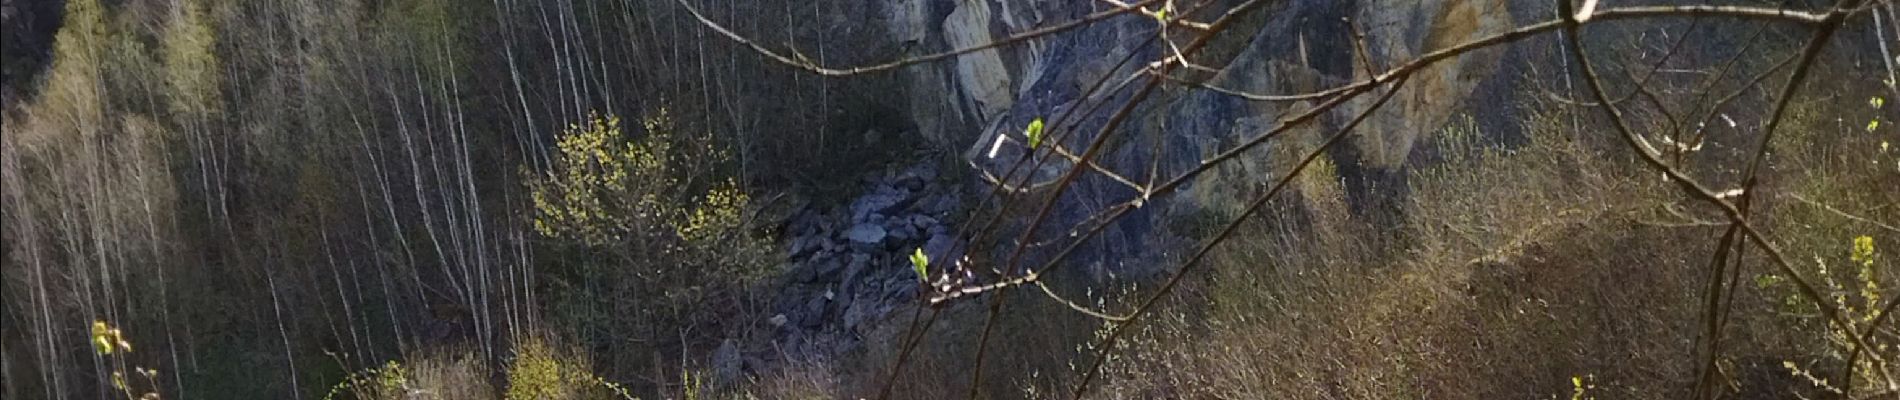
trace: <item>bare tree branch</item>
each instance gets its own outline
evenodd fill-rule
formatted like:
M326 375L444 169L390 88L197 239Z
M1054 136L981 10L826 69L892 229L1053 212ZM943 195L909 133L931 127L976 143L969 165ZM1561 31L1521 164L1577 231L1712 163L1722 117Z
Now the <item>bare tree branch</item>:
M1853 325L1842 316L1838 307L1819 293L1803 274L1792 266L1780 250L1750 223L1746 215L1733 204L1667 163L1633 131L1604 91L1602 82L1580 46L1577 32L1582 23L1581 19L1569 18L1564 23L1574 60L1581 65L1585 80L1599 103L1599 107L1612 121L1625 140L1641 157L1644 161L1662 172L1691 196L1719 207L1735 225L1743 230L1744 237L1769 254L1772 259L1797 287L1802 295L1815 304L1830 322L1843 328L1850 329ZM1803 51L1803 56L1788 87L1784 89L1775 113L1777 117L1769 122L1770 130L1777 125L1778 117L1799 79L1827 41L1845 19L1847 10L1838 6L1833 12L1828 13ZM1849 335L1857 349L1867 347L1859 335ZM1764 137L1763 146L1757 150L1758 154L1766 152L1768 140ZM1568 3L1559 1L1560 7L1567 7Z
M1090 25L1116 16L1140 11L1140 7L1156 4L1164 0L1146 0L1129 5L1091 14L1075 20L1019 33L987 43L946 51L870 65L838 68L826 67L800 57L787 56L767 48L750 39L737 34L704 16L686 0L675 0L684 8L703 26L738 44L743 45L774 61L824 76L848 76L890 70L916 64L938 61L964 54L1005 46Z
M1205 244L1176 270L1157 292L1146 299L1127 317L1128 321L1116 324L1107 337L1101 344L1095 358L1075 390L1073 397L1079 399L1086 391L1090 383L1099 372L1102 365L1122 334L1165 296L1169 294L1197 264L1234 233L1243 222L1256 213L1297 177L1329 148L1341 142L1352 133L1354 128L1370 116L1404 87L1407 79L1401 78L1391 84L1391 88L1366 109L1332 135L1324 144L1308 153L1293 169L1280 179L1265 193L1253 200L1241 214L1229 223L1213 238Z
M1792 194L1791 197L1801 202L1824 210L1850 220L1867 224L1895 233L1900 233L1900 227L1896 227L1892 225L1868 218L1855 215L1839 210L1826 204L1811 200L1799 194Z

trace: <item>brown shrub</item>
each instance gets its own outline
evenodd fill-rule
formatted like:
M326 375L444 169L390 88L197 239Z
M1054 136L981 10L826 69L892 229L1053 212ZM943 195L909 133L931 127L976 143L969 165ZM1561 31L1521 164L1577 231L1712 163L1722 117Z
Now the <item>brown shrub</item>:
M1278 201L1269 215L1307 215L1312 227L1253 221L1217 254L1209 271L1173 296L1171 304L1143 322L1107 367L1108 382L1093 393L1100 398L1538 398L1569 395L1577 378L1596 396L1618 398L1680 398L1692 390L1704 353L1703 298L1710 275L1708 260L1722 231L1720 215L1696 205L1647 170L1564 139L1554 116L1545 115L1525 146L1508 149L1483 145L1460 123L1435 139L1446 160L1415 172L1402 249L1374 249L1361 221L1345 220L1309 195L1327 191L1302 183L1303 200ZM1778 366L1782 360L1813 360L1820 328L1794 325L1774 312L1775 293L1741 284L1718 363L1726 391L1749 393L1815 393ZM1866 158L1802 156L1777 161L1778 176L1801 183L1795 191L1842 201L1855 210L1878 209L1880 200L1900 197L1865 185L1882 175L1848 170L1839 161ZM1837 217L1822 225L1842 232L1817 232L1815 211L1757 205L1774 223L1768 225L1789 249L1817 248L1816 238L1839 249L1844 232L1868 229ZM1807 140L1791 135L1801 153L1834 155L1857 141ZM1750 276L1769 269L1767 260L1751 250L1742 264Z

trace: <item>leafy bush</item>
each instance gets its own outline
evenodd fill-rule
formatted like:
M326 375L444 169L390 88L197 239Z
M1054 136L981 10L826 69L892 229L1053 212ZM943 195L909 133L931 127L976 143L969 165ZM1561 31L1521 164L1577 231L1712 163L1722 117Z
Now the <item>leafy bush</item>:
M120 329L102 320L97 320L91 325L90 334L93 352L110 366L109 384L112 390L127 400L160 400L158 380L159 372L156 368L149 369L141 366L132 367L128 372L128 364L135 362L129 359L134 347ZM127 372L137 373L136 378ZM144 386L145 390L138 387Z
M357 399L400 399L405 397L410 382L408 369L401 363L395 360L391 360L380 366L369 368L349 374L343 381L333 385L323 400L332 400L348 396Z
M503 398L507 400L563 400L632 398L625 389L593 374L591 364L586 358L572 351L563 351L545 339L529 337L516 342L514 349L514 358L507 368L507 380L508 386Z
M680 131L664 110L641 120L642 135L628 134L617 117L594 115L588 121L568 127L558 138L557 152L548 171L527 174L526 184L533 207L533 229L550 240L554 291L549 305L556 321L567 324L590 349L619 356L605 361L612 372L618 364L643 370L651 368L649 355L677 355L676 347L692 344L673 342L681 328L717 330L721 321L700 315L734 315L733 308L751 304L751 287L768 275L773 245L746 226L752 199L733 176L738 167L725 146L708 135Z
M1893 326L1890 318L1881 318L1888 284L1882 279L1877 250L1872 236L1858 236L1851 241L1846 268L1831 268L1827 257L1815 257L1815 268L1809 272L1820 281L1819 290L1840 308L1848 326L1833 325L1815 311L1815 305L1798 294L1786 278L1775 274L1758 275L1755 281L1764 289L1771 289L1782 298L1783 314L1795 319L1799 323L1823 328L1819 339L1825 346L1824 355L1829 359L1844 363L1851 362L1853 387L1844 388L1795 361L1784 361L1783 366L1793 375L1802 377L1819 389L1852 397L1900 389L1892 386L1900 383L1891 381L1881 372L1888 360L1900 360L1900 337L1891 330L1880 328ZM1868 348L1857 348L1857 341L1849 335L1862 335Z
M602 249L659 250L663 252L692 252L696 250L730 251L732 246L747 244L731 241L745 231L741 215L752 201L730 174L733 159L707 136L677 133L664 110L642 122L647 135L632 139L622 131L619 117L592 115L586 123L569 126L557 140L558 155L550 172L530 176L527 183L534 209L533 228L545 237L575 241ZM662 245L647 246L656 241Z

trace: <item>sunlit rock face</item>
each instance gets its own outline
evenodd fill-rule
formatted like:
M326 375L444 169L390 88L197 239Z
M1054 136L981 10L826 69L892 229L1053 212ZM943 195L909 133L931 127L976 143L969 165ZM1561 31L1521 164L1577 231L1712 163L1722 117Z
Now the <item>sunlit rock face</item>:
M1364 162L1381 167L1396 167L1403 163L1418 137L1442 126L1453 113L1458 111L1480 82L1492 75L1500 61L1502 50L1494 48L1447 60L1421 70L1407 84L1407 89L1393 100L1393 104L1367 123L1358 143ZM1403 25L1403 30L1366 38L1376 64L1383 67L1392 67L1430 51L1447 48L1476 39L1512 30L1511 15L1503 0L1451 1L1409 1L1389 0L1374 2L1358 12L1359 20L1374 24L1384 21L1413 21ZM1354 68L1352 76L1356 81L1368 78L1365 68Z
M974 107L979 120L998 115L1009 108L1014 99L1011 89L1012 74L1004 63L998 50L984 50L961 56L954 60L954 76L960 94L974 103ZM990 33L995 16L986 0L960 3L943 23L943 31L947 44L952 48L969 48L993 42L996 36Z
M1062 34L960 56L949 62L907 68L912 118L924 138L943 147L964 149L963 156L999 175L1022 153L1019 144L995 146L998 134L1021 138L1022 127L1037 117L1053 120L1071 109L1105 103L1099 110L1052 125L1051 135L1082 132L1054 140L1078 153L1146 81L1139 69L1174 52L1149 40L1159 35L1153 18L1133 13ZM1367 78L1369 69L1388 69L1433 50L1513 28L1512 6L1506 0L1442 1L1394 0L1286 0L1268 2L1262 9L1235 20L1226 35L1209 43L1192 61L1216 70L1180 72L1181 79L1257 93L1295 93L1324 89ZM1358 128L1356 137L1330 157L1357 212L1391 209L1403 192L1403 169L1415 142L1467 109L1481 86L1498 78L1504 50L1486 50L1424 69L1390 103ZM1278 125L1279 120L1312 106L1313 102L1252 102L1209 91L1164 84L1147 100L1134 107L1101 157L1102 164L1134 180L1145 180L1150 171L1165 178L1182 172ZM1322 137L1371 105L1374 96L1364 96L1320 117L1312 124L1201 175L1164 207L1147 207L1108 232L1109 242L1140 238L1149 227L1185 212L1235 213L1272 183L1270 177L1287 172L1290 158L1319 146ZM898 40L917 43L913 55L976 45L1110 9L1105 2L903 0L892 5L889 30ZM1066 227L1107 206L1135 195L1134 189L1092 174L1068 192L1051 223ZM1243 0L1217 0L1192 19L1209 22ZM1105 77L1109 86L1134 78L1125 89L1084 97L1090 86ZM1035 174L1035 181L1052 181L1070 166L1053 161ZM1173 28L1165 36L1179 47L1191 42L1197 33ZM1094 254L1113 256L1125 247L1106 246ZM1355 32L1364 32L1363 50L1354 42ZM1134 59L1123 66L1116 63L1133 52Z

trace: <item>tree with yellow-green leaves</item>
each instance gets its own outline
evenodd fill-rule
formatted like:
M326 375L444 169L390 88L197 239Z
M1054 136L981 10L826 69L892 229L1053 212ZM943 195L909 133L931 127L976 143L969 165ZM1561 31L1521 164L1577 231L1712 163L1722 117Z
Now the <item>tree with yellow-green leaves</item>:
M95 0L70 0L66 5L64 25L55 36L53 58L42 93L44 107L51 116L84 132L95 132L98 128L91 123L102 119L100 68L104 44L108 36L103 7Z
M165 70L165 82L168 90L171 112L189 115L202 115L215 112L219 108L220 61L216 53L216 35L201 1L187 1L179 6L160 41L160 48Z
M731 175L734 159L706 135L682 132L663 111L641 120L642 133L635 137L623 128L620 118L595 114L583 122L567 127L558 137L549 170L529 173L524 178L532 208L532 228L556 247L556 254L585 255L564 266L575 273L552 273L559 285L581 289L556 293L552 312L578 324L580 332L609 332L614 336L642 336L654 341L670 338L676 328L705 322L694 317L707 312L719 297L742 293L768 271L772 243L749 232L744 218L752 200ZM617 313L598 314L593 310L621 310Z
M721 232L739 227L741 211L747 207L750 198L738 188L735 179L701 175L687 163L729 160L725 152L704 141L680 137L664 112L642 121L647 134L637 139L624 135L619 117L593 115L585 122L569 126L557 140L558 155L551 170L529 179L528 186L535 211L534 229L546 237L575 240L596 246L611 245L640 236L667 235L690 241L712 240Z

